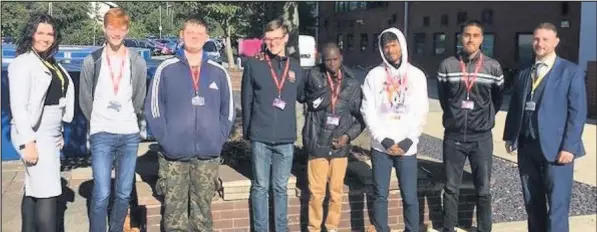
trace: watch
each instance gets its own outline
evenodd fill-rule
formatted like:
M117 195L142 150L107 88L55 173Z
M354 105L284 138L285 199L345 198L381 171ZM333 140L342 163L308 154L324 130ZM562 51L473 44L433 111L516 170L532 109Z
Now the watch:
M23 144L19 146L19 150L23 150L25 148L26 144ZM36 143L36 141L34 140L31 142Z

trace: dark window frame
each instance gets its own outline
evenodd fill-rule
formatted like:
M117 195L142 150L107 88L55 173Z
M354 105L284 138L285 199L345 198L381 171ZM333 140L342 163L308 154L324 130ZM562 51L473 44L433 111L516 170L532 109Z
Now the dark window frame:
M566 17L568 17L570 13L570 6L569 2L561 2L561 16Z
M494 21L494 13L493 9L484 9L481 14L482 23L486 25L492 25Z
M354 34L352 33L347 33L346 36L346 50L350 51L354 50Z
M448 38L447 33L443 32L434 32L433 35L433 54L434 56L438 56L445 55L447 52L447 42ZM438 42L436 39L438 35L444 35L445 37L445 39L443 41L444 50L443 53L437 53L437 47L438 49L437 42Z
M533 36L533 32L528 31L526 32L517 32L515 33L514 42L515 53L514 56L514 61L520 65L524 65L526 64L521 64L520 54L519 41L519 37L522 35L528 35ZM531 63L535 56L534 53L532 53L531 57ZM532 44L531 45L532 47Z
M461 24L465 23L468 19L468 12L464 11L459 11L457 14L457 20L456 18L457 24Z
M430 16L423 16L422 25L424 27L429 27L431 23L429 22L431 21Z
M449 15L447 14L442 14L440 18L440 25L443 26L449 26Z
M337 33L336 38L336 42L338 46L341 50L344 50L344 34L342 33Z
M417 32L419 33L415 33L413 38L414 44L414 50L416 55L424 55L425 53L426 43L427 39L426 37L427 33L423 32ZM422 53L421 51L420 53L418 48L422 48ZM423 40L422 42L417 39L423 38L421 39ZM423 47L418 47L421 45ZM422 34L422 38L421 36Z
M374 52L379 50L379 37L380 33L374 33L373 36L372 42L373 40L372 47L372 51Z
M366 51L368 46L369 38L369 34L367 33L361 33L360 36L360 51ZM365 37L362 36L364 35Z

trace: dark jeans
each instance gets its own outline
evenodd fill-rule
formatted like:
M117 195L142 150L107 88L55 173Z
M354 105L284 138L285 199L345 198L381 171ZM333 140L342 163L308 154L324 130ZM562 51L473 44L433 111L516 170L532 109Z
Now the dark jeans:
M135 176L135 171L138 147L140 138L138 133L130 134L116 134L101 132L90 136L92 162L92 169L94 181L94 185L91 199L90 214L90 232L105 232L106 228L107 210L111 192L111 172L115 161L115 194L112 210L110 215L109 232L119 232L123 231L124 222L127 215L131 193Z
M275 232L284 232L288 231L287 212L287 187L293 162L294 146L292 143L275 145L254 141L252 143L252 170L253 174L251 190L251 198L253 225L254 232L267 232L269 228L269 207L268 194L271 181L274 196ZM270 178L270 170L271 172L271 180Z
M396 168L396 173L398 180L404 210L403 214L405 227L406 232L419 232L419 203L417 195L417 160L415 155L411 156L391 156L385 153L374 150L372 152L372 162L375 199L373 205L373 223L377 232L390 232L388 224L388 201L390 177L392 168Z
M490 186L493 144L492 137L488 137L479 141L463 142L448 138L444 138L443 145L443 159L445 170L446 182L443 196L444 232L453 232L458 220L459 191L465 162L468 157L472 169L473 181L475 187L477 198L476 207L477 205L477 231L491 231L492 227L492 220L491 216L492 212Z
M541 149L539 141L533 140L521 140L519 143L518 160L518 167L521 181L526 212L528 216L527 220L529 232L569 232L569 209L573 182L574 162L562 165L547 161Z

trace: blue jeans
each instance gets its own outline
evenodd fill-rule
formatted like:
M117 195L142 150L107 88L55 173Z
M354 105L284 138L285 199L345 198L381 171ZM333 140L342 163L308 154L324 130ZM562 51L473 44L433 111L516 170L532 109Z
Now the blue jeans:
M373 175L375 199L373 205L373 223L377 232L390 232L388 224L388 205L389 185L392 166L396 169L396 173L399 183L399 187L403 205L403 213L405 228L405 232L414 232L419 231L419 203L417 195L417 160L415 155L411 156L391 156L385 153L374 150L372 152L372 161Z
M287 187L293 160L294 145L292 143L288 144L279 144L273 145L255 141L252 141L252 168L253 174L251 190L251 194L253 226L254 231L265 232L269 231L269 222L268 224L269 215L268 192L270 184L270 170L273 182L272 185L274 197L275 229L276 232L284 232L288 231L287 224Z
M94 185L91 199L90 214L90 232L106 232L106 220L111 188L111 171L115 163L115 196L110 218L109 226L110 232L119 232L123 231L124 221L128 210L130 197L135 176L135 171L138 147L140 138L138 133L130 134L115 134L100 132L90 136L91 151L92 159L92 169L94 181Z

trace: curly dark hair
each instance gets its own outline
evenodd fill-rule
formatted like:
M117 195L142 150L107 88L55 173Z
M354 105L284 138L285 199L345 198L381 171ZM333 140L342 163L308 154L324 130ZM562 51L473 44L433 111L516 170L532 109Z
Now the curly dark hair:
M17 47L16 52L17 55L23 54L32 50L33 42L33 37L37 30L39 24L42 23L49 24L53 27L54 31L54 41L47 51L39 54L43 59L53 60L54 55L57 53L61 40L61 36L57 27L57 24L53 17L49 15L44 13L45 14L38 14L32 15L29 19L22 32L17 43Z

